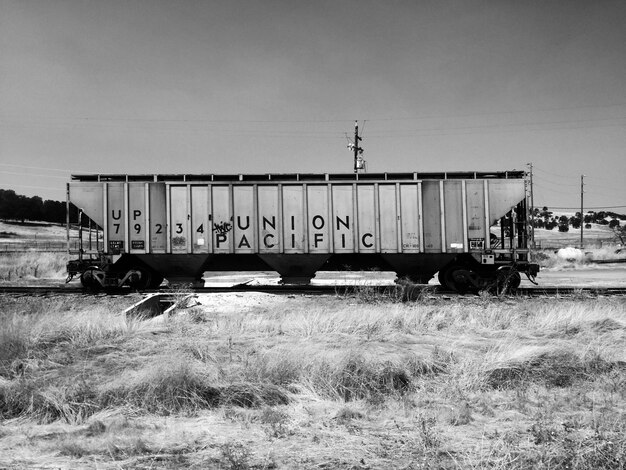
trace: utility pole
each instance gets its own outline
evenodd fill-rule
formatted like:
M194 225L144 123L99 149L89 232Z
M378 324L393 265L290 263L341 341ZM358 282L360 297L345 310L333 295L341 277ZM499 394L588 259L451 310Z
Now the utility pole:
M362 139L358 134L358 123L359 122L355 121L355 129L353 150L354 154L354 172L355 174L359 172L359 170L363 169L363 160L360 156L363 152L363 148L359 147L359 143Z
M584 186L584 175L585 177L584 173L581 177L580 199L581 203L580 216L580 245L581 251L583 248L583 237L584 219L583 208Z
M530 230L531 237L531 246L534 250L535 246L535 242L534 231L535 226L534 215L534 206L533 183L533 166L532 162L528 164L529 168L530 184L530 207L531 231Z

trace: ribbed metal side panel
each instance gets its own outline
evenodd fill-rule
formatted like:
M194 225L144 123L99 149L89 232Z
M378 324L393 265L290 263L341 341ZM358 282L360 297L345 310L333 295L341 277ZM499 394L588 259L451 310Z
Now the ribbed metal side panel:
M264 183L228 182L187 182L173 183L136 181L122 182L73 182L69 184L70 200L104 228L105 250L110 253L156 254L161 253L184 254L281 254L380 253L384 254L447 253L478 251L489 247L489 227L525 197L524 181L520 179L449 179L439 180L360 182L268 182Z

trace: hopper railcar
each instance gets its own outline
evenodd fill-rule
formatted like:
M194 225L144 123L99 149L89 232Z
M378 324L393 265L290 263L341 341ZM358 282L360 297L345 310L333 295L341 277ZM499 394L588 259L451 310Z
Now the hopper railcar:
M180 175L73 175L67 186L67 202L75 205L89 221L89 228L80 228L77 258L68 262L68 279L79 275L84 286L92 288L127 285L139 289L158 286L164 278L172 282L199 281L205 271L278 271L283 283L306 284L321 270L355 270L376 269L395 272L416 282L425 283L438 272L441 285L457 291L476 291L505 283L514 288L519 285L521 272L532 278L538 273L538 266L530 262L527 199L525 173L521 171L496 172L346 174ZM71 224L68 218L68 243Z

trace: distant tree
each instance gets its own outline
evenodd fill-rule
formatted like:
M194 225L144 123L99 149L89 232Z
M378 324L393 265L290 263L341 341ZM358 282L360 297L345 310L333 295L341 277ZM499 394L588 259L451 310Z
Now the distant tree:
M560 223L558 226L559 233L560 232L568 232L569 230L569 225L566 223Z
M33 196L35 197L30 198L28 202L28 212L30 220L42 220L43 216L43 203L42 198L38 196Z
M570 217L569 224L575 229L579 229L581 225L581 219L576 217L572 217L571 219Z
M612 219L609 223L609 228L613 229L616 227L620 226L620 221L617 219Z
M51 222L56 223L65 223L66 217L66 203L62 202L49 200L43 201L41 197L37 196L29 197L17 194L12 190L6 190L0 189L0 219L5 220L13 219L22 221L29 220L34 220ZM70 204L70 213L73 217L72 220L77 220L76 216L78 211L76 207Z
M4 220L10 219L14 218L14 212L17 205L17 197L16 193L12 190L0 190L0 218Z
M588 224L594 221L595 220L594 217L595 214L592 210L585 215L583 219L584 221L584 223Z
M586 229L591 229L592 227L593 226L589 223L586 223L584 227Z
M557 223L553 220L551 220L547 222L546 221L545 228L548 230L553 230L557 225Z
M544 219L544 222L547 222L551 217L553 213L550 211L548 209L545 205L539 215Z
M31 208L29 198L22 195L18 195L16 199L15 205L13 209L14 209L14 214L13 218L20 220L23 224L26 219L31 220Z
M57 201L47 200L43 204L43 220L48 222L63 223L65 222L66 204Z

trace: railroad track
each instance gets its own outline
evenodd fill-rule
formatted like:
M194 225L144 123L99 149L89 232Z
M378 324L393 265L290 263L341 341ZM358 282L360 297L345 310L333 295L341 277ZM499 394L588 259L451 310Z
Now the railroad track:
M410 298L418 298L422 296L476 297L472 295L461 296L454 292L444 290L440 286L426 285L415 285L404 290L399 286L388 285L384 286L350 285L338 286L322 285L300 286L266 285L244 285L217 287L204 287L186 288L181 290L171 289L151 289L140 292L140 294L158 294L174 296L189 293L247 293L252 292L285 295L353 295L365 292L377 292L381 294L398 295L405 293ZM114 289L103 292L92 292L81 287L69 286L0 286L0 294L16 296L43 296L66 295L97 296L138 294L137 291L127 288ZM524 297L553 296L551 297L584 295L593 296L613 296L626 295L626 287L548 287L538 286L536 287L522 287L517 290L517 297Z

